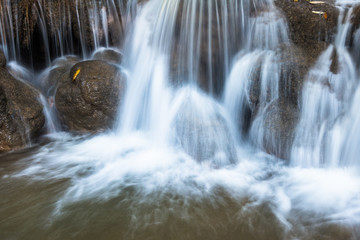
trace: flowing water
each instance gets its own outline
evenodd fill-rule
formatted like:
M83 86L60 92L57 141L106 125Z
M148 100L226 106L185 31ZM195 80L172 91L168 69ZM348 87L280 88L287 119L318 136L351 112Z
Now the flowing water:
M266 130L267 110L281 99L288 82L280 77L282 69L280 47L290 45L286 20L270 0L226 0L222 1L190 0L151 0L140 5L135 12L134 4L109 1L92 1L94 8L81 8L82 1L75 1L75 18L80 30L85 9L92 20L90 25L94 48L88 50L84 34L80 34L80 45L83 58L91 57L90 51L109 46L119 48L125 54L121 68L127 76L127 90L118 112L117 122L111 131L95 136L75 136L61 131L52 105L53 89L46 88L41 99L47 120L47 135L37 144L24 150L0 155L0 239L275 239L360 239L360 163L357 157L359 152L360 116L356 106L360 99L356 55L351 56L346 46L351 10L340 4L339 26L336 40L319 58L308 74L300 103L301 113L293 146L289 146L290 164L264 152L265 139L270 139L271 148L282 151L278 138ZM2 35L9 16L1 14L0 36L7 58L19 61L16 39L10 43ZM14 76L38 86L62 59L35 77L23 79L21 66L11 63L8 67ZM128 29L124 47L111 43L117 30L109 22L114 11L123 13L124 19L114 20L119 28ZM66 25L61 25L57 32L58 47L56 57L72 52L69 36L64 36ZM338 71L330 71L334 54L338 61ZM69 17L67 8L63 5L64 17ZM254 119L250 126L249 115ZM37 11L41 17L41 6Z

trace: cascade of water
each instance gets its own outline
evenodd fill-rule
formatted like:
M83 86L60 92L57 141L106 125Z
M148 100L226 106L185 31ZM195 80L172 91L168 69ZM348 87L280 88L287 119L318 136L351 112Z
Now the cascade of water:
M181 147L190 155L200 161L211 159L212 164L218 166L236 162L236 157L233 139L229 122L222 112L221 108L215 101L201 93L199 86L210 83L205 89L212 93L212 70L214 56L223 60L222 68L225 72L231 55L230 51L236 47L230 33L237 25L235 19L240 19L239 9L228 12L229 8L228 1L202 1L154 0L145 4L135 21L133 33L127 44L125 56L130 56L125 64L128 74L129 84L120 114L117 130L118 134L124 134L138 130L147 132L154 141L161 143L171 143ZM213 48L213 40L222 47L226 44L225 49ZM234 22L225 18L225 14L232 14ZM250 2L244 1L243 3L250 7ZM170 108L174 106L178 106L177 111ZM209 65L204 67L202 61ZM249 14L249 10L241 10ZM210 121L216 122L209 125Z
M240 139L244 139L250 127L249 135L252 141L259 147L265 149L265 139L274 139L266 142L271 142L273 149L278 149L280 144L278 140L273 138L272 133L265 131L266 111L269 106L280 97L280 89L279 89L282 66L278 49L280 45L289 43L287 24L280 12L276 9L272 1L264 1L261 6L254 15L252 15L245 30L245 36L247 36L244 47L235 60L230 74L227 80L224 95L224 104L228 111L230 113L241 132ZM251 126L249 126L251 115L256 113Z
M51 1L37 0L33 2L2 0L0 7L0 45L9 61L19 61L22 53L25 49L29 49L29 56L23 59L28 64L39 64L32 60L41 61L42 67L46 67L50 66L51 60L69 54L80 54L85 58L89 57L91 52L101 47L110 47L108 46L120 47L122 43L124 35L136 11L137 6L137 0L127 1L106 0L102 1L93 0L85 1ZM34 32L39 32L39 38L34 39ZM41 41L41 49L39 49L38 41Z
M54 117L54 113L55 114L53 106L54 106L54 101L52 98L46 99L41 93L40 98L40 102L42 103L43 107L43 112L45 117L46 123L46 130L48 134L53 134L57 132L60 128L59 129L59 124L56 117Z
M8 1L2 1L0 5L0 45L2 45L2 48L7 59L16 60L17 60L20 53L18 47L19 49L19 45L18 43L19 41L17 23L17 17L18 19L17 10L15 16L13 16L11 0L6 0ZM15 25L16 29L14 29L13 21L15 20Z
M336 167L340 165L340 160L342 157L342 143L346 137L338 126L344 114L348 111L357 82L357 77L355 65L346 47L346 41L351 25L350 21L352 12L352 8L346 12L344 7L340 7L340 13L338 21L338 31L335 42L320 56L314 68L310 70L307 81L304 86L303 90L301 106L301 118L297 128L291 155L291 163L298 166L309 167L332 166Z

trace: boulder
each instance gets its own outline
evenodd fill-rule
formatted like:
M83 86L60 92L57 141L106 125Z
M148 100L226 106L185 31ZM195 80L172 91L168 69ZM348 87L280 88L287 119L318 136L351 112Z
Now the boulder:
M258 110L251 129L251 135L252 141L264 151L281 159L289 160L291 148L294 138L295 131L299 117L299 110L296 105L284 99L277 99L263 108Z
M53 67L49 68L51 69L46 69L42 74L42 76L39 83L40 84L40 88L46 96L54 96L54 95L56 91L56 87L59 80L61 79L62 75L70 71L70 70L76 63L80 62L80 59L76 56L75 56L69 55L71 56L67 56L55 59L52 63Z
M235 146L236 141L225 118L221 113L220 107L210 99L194 90L183 89L176 102L181 101L182 103L176 112L176 117L174 118L173 125L175 141L186 153L198 162L207 164L212 167L218 168L238 163L237 153Z
M0 67L0 152L15 150L24 147L32 141L35 138L39 136L45 123L45 118L43 112L43 106L39 101L40 93L34 88L12 77L6 69L7 68Z
M70 71L62 75L58 85L55 97L55 103L60 115L61 120L68 130L75 132L90 132L88 133L100 132L110 128L115 120L120 100L124 92L126 85L125 77L116 66L102 61L94 60L81 62L72 67Z
M109 63L117 64L121 64L123 56L121 52L114 50L116 49L98 49L93 55L93 60L100 60L105 61Z

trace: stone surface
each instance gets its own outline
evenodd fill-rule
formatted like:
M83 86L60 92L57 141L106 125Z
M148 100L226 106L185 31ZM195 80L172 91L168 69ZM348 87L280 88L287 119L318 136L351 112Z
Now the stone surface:
M116 66L105 62L96 60L97 61L85 61L77 64L67 73L63 74L59 82L55 97L55 102L63 124L71 131L76 132L101 132L111 127L116 117L119 102L124 92L126 85L125 79Z
M283 13L287 20L289 28L289 32L292 43L287 45L281 45L278 50L281 55L282 69L282 81L280 84L280 89L288 89L283 94L288 94L292 102L297 104L302 87L307 74L323 51L333 42L337 29L337 23L339 12L332 0L325 0L323 4L311 4L305 0L299 0L297 3L292 0L275 0L275 4ZM322 13L323 14L314 13L313 11Z
M3 51L0 50L0 67L5 67L7 62L6 59L5 55L4 55Z
M79 58L75 56L66 56L54 60L52 64L53 66L50 70L46 69L43 73L43 76L40 81L40 87L44 94L44 95L49 96L54 96L55 92L56 92L57 84L61 78L63 74L67 73L76 63L80 62Z
M123 56L122 55L122 54L114 49L100 49L93 54L93 60L101 60L105 61L109 63L117 64L121 64Z
M43 107L39 101L39 92L34 88L12 77L5 68L0 68L0 152L8 151L18 149L26 146L33 139L39 136L45 123L45 118L43 114Z
M299 111L297 106L283 99L279 99L274 101L265 108L262 116L258 116L263 123L259 125L254 125L256 129L252 129L252 131L263 131L263 134L256 134L256 136L260 136L263 138L258 140L257 144L266 152L279 158L287 160L290 156L290 152L294 137L295 129L297 125L299 117Z

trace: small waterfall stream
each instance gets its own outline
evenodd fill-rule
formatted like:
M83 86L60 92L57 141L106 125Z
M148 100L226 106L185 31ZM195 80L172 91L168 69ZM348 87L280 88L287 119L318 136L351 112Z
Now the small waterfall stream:
M0 46L8 60L7 69L15 78L30 83L42 92L39 98L46 118L46 138L26 149L0 155L0 192L4 194L0 199L0 239L223 239L272 240L285 239L354 240L360 238L360 193L359 156L360 116L357 106L360 100L359 69L360 33L352 24L352 14L358 1L336 1L339 12L337 32L333 42L322 53L306 75L299 99L299 107L289 99L292 81L290 70L298 71L298 66L289 66L282 52L295 50L286 16L274 0L162 0L134 1L112 0L66 1L63 5L58 1L33 0L25 9L37 16L36 29L29 25L21 32L25 20L10 24L18 15L18 1L0 0ZM58 85L49 81L51 74L73 78L71 84L78 84L75 80L80 71L70 74L70 70L77 62L95 59L95 54L113 50L123 60L111 62L126 78L126 90L120 102L114 126L105 132L89 135L64 132L56 111L55 97ZM296 127L293 133L288 125L282 126L282 117L293 111L300 116L291 123ZM43 51L35 52L37 46L29 46L37 41L43 45ZM21 40L29 42L27 58ZM301 0L287 4L312 4ZM35 67L40 58L43 64L40 68ZM283 132L277 132L279 124ZM284 132L289 138L283 139ZM0 104L2 91L0 84Z
M308 167L337 167L342 166L341 161L343 153L342 145L346 138L344 134L345 129L339 129L339 125L346 116L353 100L354 92L358 85L358 72L356 69L355 64L345 44L351 25L350 21L352 9L345 11L343 7L339 7L340 11L338 22L338 32L336 36L334 44L330 45L326 51L320 56L314 68L310 70L307 81L304 86L301 107L301 118L297 130L292 152L291 163L294 165Z

